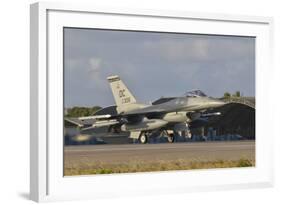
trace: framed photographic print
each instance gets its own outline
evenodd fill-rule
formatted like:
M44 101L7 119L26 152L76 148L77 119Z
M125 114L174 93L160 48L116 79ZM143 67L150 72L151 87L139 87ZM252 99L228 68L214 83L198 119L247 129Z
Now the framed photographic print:
M268 92L272 75L271 57L272 35L272 19L268 17L260 17L207 14L178 11L164 11L112 8L98 8L93 5L74 5L51 3L36 3L31 6L31 152L31 182L30 193L31 199L37 201L68 200L86 198L92 199L106 197L170 193L194 191L273 186L273 164L272 160L273 136L269 123L272 113L266 108L270 107Z

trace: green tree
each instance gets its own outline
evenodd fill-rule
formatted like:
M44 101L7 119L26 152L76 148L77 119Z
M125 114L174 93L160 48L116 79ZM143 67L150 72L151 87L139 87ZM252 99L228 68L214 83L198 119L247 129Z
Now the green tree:
M233 97L240 97L241 96L240 91L236 91L234 95L233 93Z
M224 94L224 98L230 98L231 96L232 95L228 92L225 92Z
M88 107L81 107L75 106L75 107L67 109L67 112L66 117L77 117L90 116L94 114L97 110L101 109L101 107L100 106Z

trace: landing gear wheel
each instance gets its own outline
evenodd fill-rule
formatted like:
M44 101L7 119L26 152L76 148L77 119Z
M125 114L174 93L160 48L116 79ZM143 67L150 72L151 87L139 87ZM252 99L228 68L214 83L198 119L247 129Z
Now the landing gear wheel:
M174 134L169 134L167 137L167 139L169 143L173 143L175 141L175 137Z
M142 144L146 144L148 140L147 136L145 134L141 134L139 138L139 140L141 143Z

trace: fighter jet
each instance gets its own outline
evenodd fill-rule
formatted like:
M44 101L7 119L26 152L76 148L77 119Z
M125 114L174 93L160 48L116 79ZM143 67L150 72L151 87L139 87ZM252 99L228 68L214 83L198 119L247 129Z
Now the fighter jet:
M115 75L107 78L111 88L116 105L116 113L106 113L107 108L98 111L95 115L86 117L81 117L75 120L71 119L65 119L80 126L82 131L90 131L95 132L95 130L105 127L108 127L108 131L112 133L127 132L129 133L129 137L133 139L138 139L143 144L147 143L150 137L159 136L167 137L168 142L174 142L176 134L180 132L188 132L190 123L203 117L208 117L214 115L221 115L217 112L213 113L207 111L225 105L223 101L206 96L203 92L199 90L188 92L185 96L179 97L175 97L164 100L164 102L158 102L151 104L146 104L138 103L136 99L120 78L119 76ZM82 123L88 120L88 123Z

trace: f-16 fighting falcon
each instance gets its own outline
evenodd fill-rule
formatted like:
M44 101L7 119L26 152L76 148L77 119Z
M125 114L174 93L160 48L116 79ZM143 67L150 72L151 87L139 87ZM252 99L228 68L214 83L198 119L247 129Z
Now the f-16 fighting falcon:
M144 104L138 103L136 99L118 76L111 76L107 78L109 82L114 98L116 105L116 113L112 114L106 113L106 108L97 111L93 116L83 117L76 119L65 119L81 127L81 131L92 131L94 134L96 129L103 127L108 127L108 132L129 132L129 137L133 139L137 139L143 144L148 142L148 138L151 137L160 136L167 137L168 142L174 142L175 136L178 132L188 133L190 123L201 118L208 117L214 115L220 115L219 111L211 114L210 110L224 105L224 102L207 96L202 92L198 90L187 93L187 95L183 97L173 97L160 103L148 104ZM85 123L90 121L92 123Z

